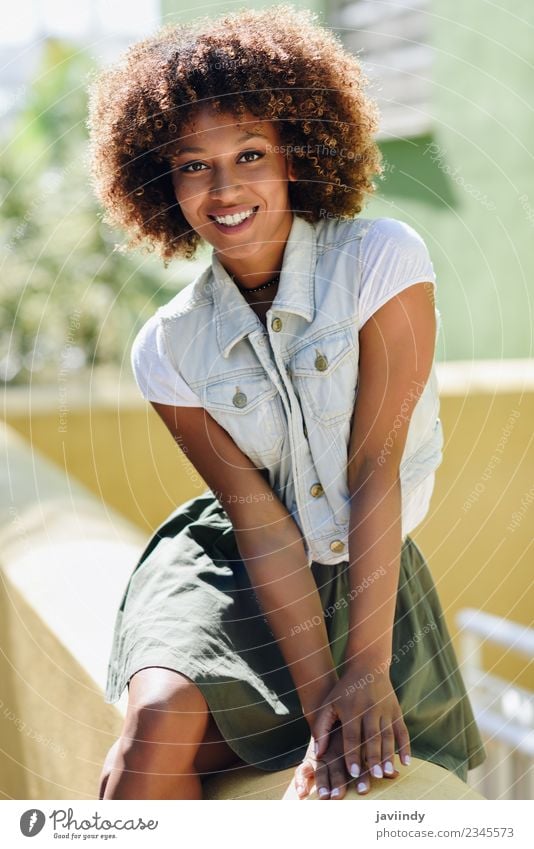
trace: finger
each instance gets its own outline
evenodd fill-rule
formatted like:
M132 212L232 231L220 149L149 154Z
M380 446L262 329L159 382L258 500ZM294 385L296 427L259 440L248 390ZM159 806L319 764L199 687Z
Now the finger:
M365 750L365 756L369 772L374 778L383 778L383 773L381 763L382 750L381 737L381 732L379 722L379 718L374 714L369 714L364 717L363 722Z
M367 764L365 760L365 748L366 747L362 746L360 761L362 766L362 770L361 774L359 778L356 782L356 790L359 795L364 795L369 792L370 788L370 783L369 772L367 768Z
M382 753L382 767L384 777L393 777L395 772L394 762L395 746L395 738L392 725L390 721L382 716L381 721Z
M313 737L315 741L315 757L319 758L323 756L328 747L330 730L338 718L337 710L334 704L326 705L319 713L313 724Z
M361 717L353 717L342 725L343 744L346 769L349 774L355 778L359 776L362 768L360 759L362 739Z
M331 789L330 798L340 800L344 798L346 794L347 785L349 778L347 774L343 753L339 752L328 762Z
M390 779L390 780L395 778L400 774L398 769L396 768L394 762L393 764L393 771L390 773L384 772L384 779Z
M409 734L405 723L403 717L399 715L393 722L393 729L398 749L400 761L407 766L411 760L411 751Z
M315 770L315 782L319 799L326 799L330 798L330 793L331 787L328 767L325 761L322 760L317 762Z
M315 775L315 770L313 764L308 759L296 768L295 777L295 786L298 796L303 798L309 794Z

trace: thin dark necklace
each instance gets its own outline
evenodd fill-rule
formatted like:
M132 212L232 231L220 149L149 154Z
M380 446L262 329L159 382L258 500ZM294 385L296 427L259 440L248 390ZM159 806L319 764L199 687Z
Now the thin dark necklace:
M237 287L243 294L250 293L254 293L268 288L274 285L279 282L280 274L278 274L271 280L265 283L253 288L243 287L235 281L235 279L232 275L232 279Z

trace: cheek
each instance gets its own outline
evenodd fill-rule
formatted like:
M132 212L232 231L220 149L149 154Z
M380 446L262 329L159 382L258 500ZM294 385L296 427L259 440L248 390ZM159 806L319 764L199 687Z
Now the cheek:
M276 171L271 168L267 173L260 175L255 175L255 179L249 181L249 185L254 187L257 192L267 197L276 198L280 198L287 194L288 188L287 175L282 171Z
M195 202L195 198L198 197L198 192L189 191L183 186L178 185L177 183L173 182L174 195L185 217L191 214L193 214L196 206Z

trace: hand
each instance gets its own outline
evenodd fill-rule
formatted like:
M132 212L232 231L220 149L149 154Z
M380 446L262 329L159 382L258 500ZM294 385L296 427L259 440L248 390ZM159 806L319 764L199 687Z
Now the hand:
M394 777L394 762L395 744L397 744L401 762L407 766L410 761L410 745L409 736L396 695L391 684L388 670L369 673L369 663L350 663L317 712L311 724L312 735L317 744L316 758L320 761L329 747L329 734L336 721L340 720L346 771L355 778L362 776L366 768L374 778Z
M341 725L337 724L329 734L329 745L323 757L318 761L314 753L314 740L312 736L305 756L301 764L296 768L294 781L299 799L304 799L311 791L314 781L319 799L343 799L346 794L346 789L351 778L346 769L343 754L343 738ZM357 784L357 791L362 795L368 792L370 788L370 782L368 770L364 770L359 777ZM395 769L392 774L384 777L395 778L399 773Z
M303 799L310 793L314 782L320 799L335 798L342 799L346 793L346 786L350 778L346 770L343 758L343 740L340 727L336 727L330 732L328 748L319 762L314 754L314 738L312 737L305 756L301 764L296 768L294 781L299 799Z

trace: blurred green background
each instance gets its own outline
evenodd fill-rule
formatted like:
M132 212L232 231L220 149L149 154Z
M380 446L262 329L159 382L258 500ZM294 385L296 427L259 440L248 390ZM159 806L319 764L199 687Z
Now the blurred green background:
M370 77L370 93L377 98L384 120L379 140L387 167L375 196L361 214L367 217L389 216L404 220L419 230L429 248L438 280L438 302L444 322L438 346L438 360L525 358L532 356L532 294L534 286L534 170L532 162L534 68L532 62L534 7L528 0L516 0L504 10L484 0L463 4L449 0L325 2L292 4L315 9L323 23L338 32L349 49L356 51ZM11 111L0 141L0 240L2 279L0 294L0 376L10 384L53 381L61 374L99 365L122 365L139 326L210 260L207 247L192 263L175 261L166 271L156 256L139 252L125 256L113 250L125 235L107 228L89 187L87 170L86 89L88 74L102 61L97 49L107 36L66 38L50 32L40 35L38 65ZM241 8L241 3L215 3L186 10L175 0L156 3L153 25ZM247 7L274 4L246 3Z

